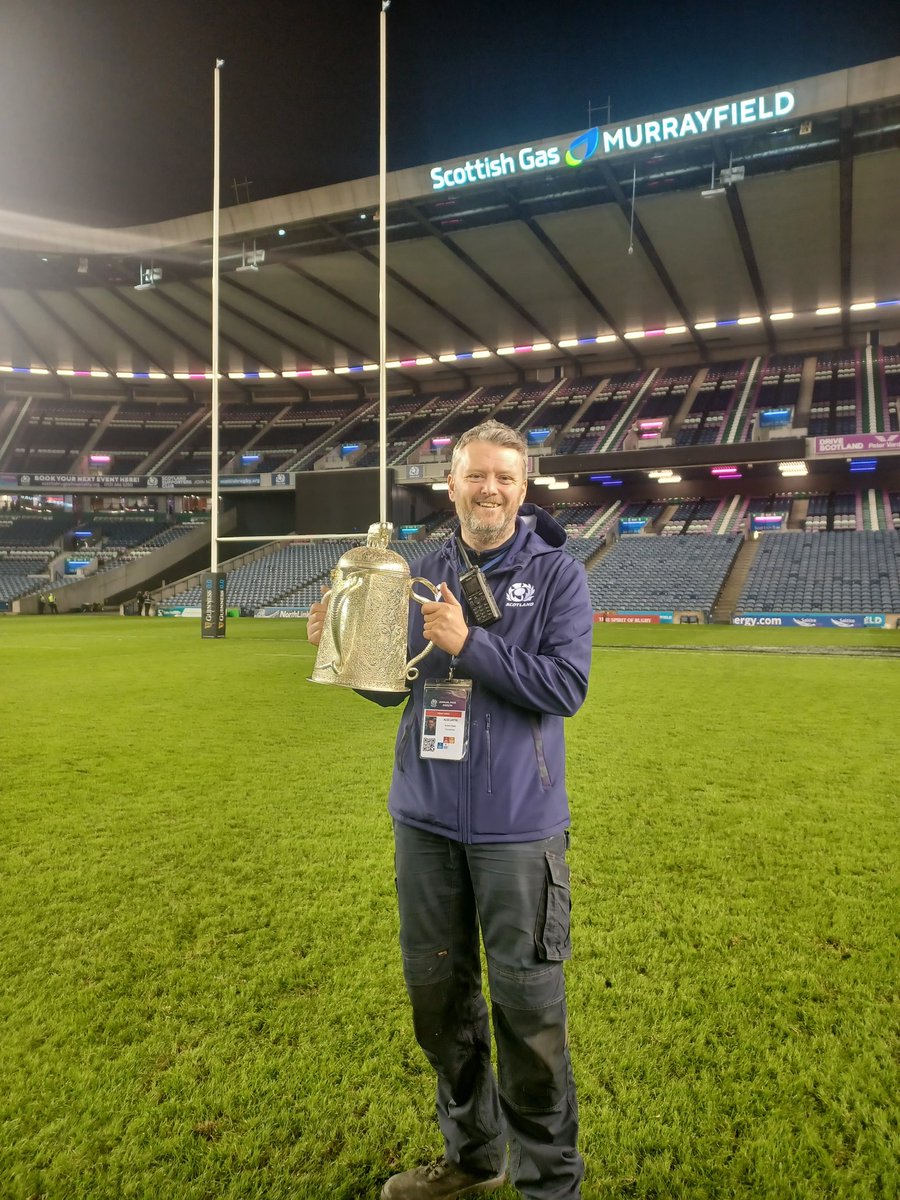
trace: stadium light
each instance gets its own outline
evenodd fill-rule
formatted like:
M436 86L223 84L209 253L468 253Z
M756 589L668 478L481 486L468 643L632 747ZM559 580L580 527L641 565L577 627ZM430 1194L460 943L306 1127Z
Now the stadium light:
M162 279L163 275L163 271L161 267L151 266L145 269L141 263L139 270L139 283L134 286L134 290L146 290L155 288Z
M715 161L713 161L711 171L711 179L709 188L705 189L701 191L701 196L705 198L709 198L724 194L726 190L724 186L716 186L715 177Z
M247 251L244 243L242 243L242 262L241 266L236 268L236 272L251 271L258 271L260 264L264 263L266 254L265 249L257 249L255 239L254 239L252 251Z
M555 481L555 476L539 476L534 478L532 482L537 485L552 485Z

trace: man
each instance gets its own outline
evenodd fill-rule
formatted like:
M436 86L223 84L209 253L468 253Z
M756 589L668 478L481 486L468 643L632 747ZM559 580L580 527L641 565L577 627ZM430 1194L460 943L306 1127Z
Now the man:
M382 1200L446 1200L495 1190L509 1177L528 1200L571 1200L579 1196L584 1164L577 1149L577 1105L567 1042L563 961L570 957L568 841L569 812L564 779L563 717L575 713L585 698L590 667L592 615L584 568L562 550L567 535L546 512L524 502L528 454L521 435L494 420L463 433L454 449L447 485L460 522L459 534L411 566L413 575L440 582L442 600L411 609L408 637L412 655L433 642L400 721L389 804L393 819L402 958L416 1037L437 1075L437 1114L446 1152L440 1162L393 1175L381 1192ZM491 1072L489 1015L481 988L479 929L485 946L500 1083ZM311 608L308 639L318 645L327 598ZM474 600L462 602L461 578L476 589ZM493 614L474 571L479 571L498 612ZM367 693L381 704L399 703L404 697ZM428 735L432 716L441 736Z

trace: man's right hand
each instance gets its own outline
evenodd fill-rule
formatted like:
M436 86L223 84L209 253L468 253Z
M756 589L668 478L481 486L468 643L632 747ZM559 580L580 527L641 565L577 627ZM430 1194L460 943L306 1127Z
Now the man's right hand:
M307 637L309 642L315 646L319 645L330 593L330 589L324 589L321 600L312 604L309 612L307 628Z

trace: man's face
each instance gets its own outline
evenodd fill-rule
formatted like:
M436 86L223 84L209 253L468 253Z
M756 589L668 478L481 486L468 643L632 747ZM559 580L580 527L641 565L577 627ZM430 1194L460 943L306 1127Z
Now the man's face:
M516 450L486 442L474 441L465 446L460 453L453 475L448 476L449 496L455 506L465 542L480 551L499 546L511 536L516 515L524 499L527 485L524 475L522 457Z

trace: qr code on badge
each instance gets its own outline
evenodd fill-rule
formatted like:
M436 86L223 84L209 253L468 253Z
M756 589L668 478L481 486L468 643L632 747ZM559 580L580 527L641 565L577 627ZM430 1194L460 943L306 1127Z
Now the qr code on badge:
M423 738L422 747L423 753L434 752L436 739L427 737Z

